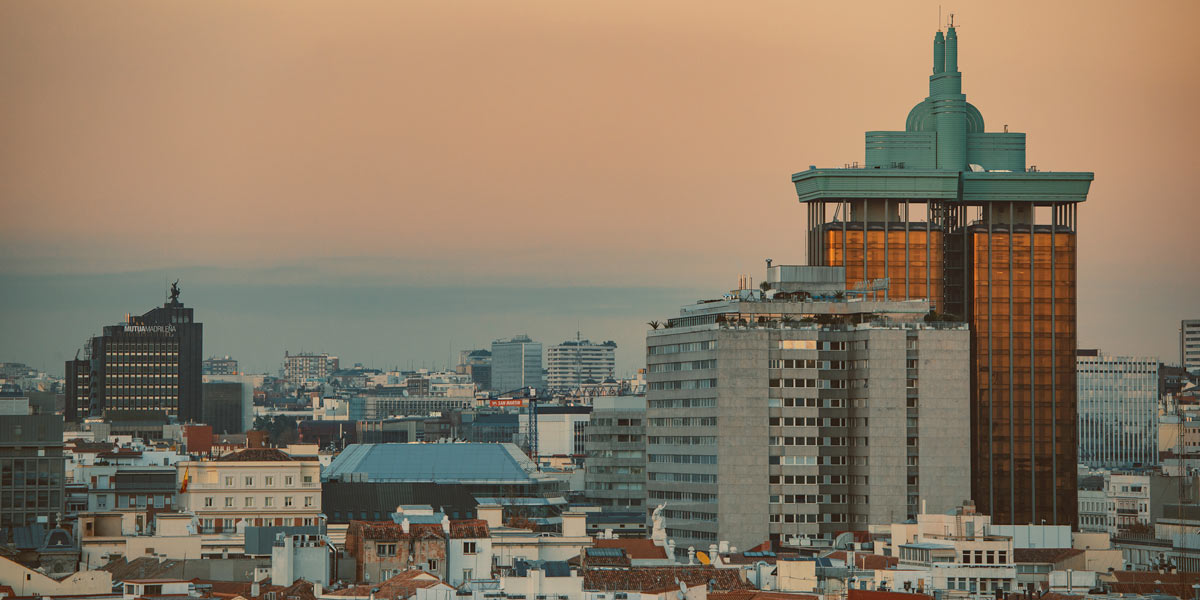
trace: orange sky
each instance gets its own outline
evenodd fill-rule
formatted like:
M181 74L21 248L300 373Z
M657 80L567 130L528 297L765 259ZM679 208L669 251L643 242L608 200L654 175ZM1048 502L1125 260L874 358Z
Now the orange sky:
M728 287L741 271L760 276L762 259L802 262L804 217L788 178L795 171L862 160L864 130L902 129L907 111L926 95L938 4L909 2L488 2L0 2L0 273L96 273L202 265L264 267L314 258L366 258L360 273L443 283L463 280ZM1200 3L1060 2L966 2L945 7L957 11L965 94L982 111L988 129L1028 132L1028 162L1044 170L1094 170L1092 194L1081 212L1081 344L1107 342L1085 326L1113 327L1125 288L1156 287L1172 297L1153 326L1200 314L1195 233L1200 214L1194 182L1199 46L1193 27ZM1123 341L1142 323L1124 323Z

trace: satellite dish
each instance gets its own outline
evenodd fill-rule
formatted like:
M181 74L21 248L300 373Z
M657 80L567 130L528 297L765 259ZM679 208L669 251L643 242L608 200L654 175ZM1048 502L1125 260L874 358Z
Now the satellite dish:
M678 580L679 585L680 589L676 594L678 600L685 600L688 589L685 582Z
M707 565L711 564L711 560L705 552L701 551L697 551L696 556L701 565Z

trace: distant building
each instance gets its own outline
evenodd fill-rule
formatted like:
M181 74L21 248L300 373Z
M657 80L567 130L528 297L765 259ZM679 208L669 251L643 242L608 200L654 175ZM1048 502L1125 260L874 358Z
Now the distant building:
M474 397L441 397L404 395L404 387L390 390L373 390L350 397L347 416L351 420L380 420L398 416L428 415L435 412L446 412L471 408L474 403Z
M185 307L176 296L162 306L139 316L127 316L127 323L103 327L103 335L91 339L86 352L88 369L85 377L83 359L67 361L66 372L70 376L64 413L67 419L74 420L90 416L102 416L108 421L126 421L137 432L161 429L161 423L172 417L182 421L198 421L202 419L201 363L202 359L203 325L194 320L193 309ZM82 394L85 383L89 391L86 401ZM123 430L114 424L114 432Z
M547 370L547 388L553 392L564 392L577 389L586 383L602 383L615 377L615 342L610 341L594 344L588 340L573 340L549 347L546 354Z
M91 362L90 358L80 359L67 360L65 365L64 396L64 417L67 422L77 422L81 413L86 416L91 400ZM85 349L90 354L90 346Z
M202 375L237 375L239 372L239 366L238 361L227 356L221 358L213 357L202 361Z
M530 386L540 391L543 387L542 344L531 340L528 336L522 335L506 340L497 340L492 343L492 367L491 372L493 389L502 394Z
M56 526L57 520L64 510L65 461L63 435L63 417L58 415L0 415L0 499L0 530L9 530L13 528L37 523L48 527Z
M492 354L489 350L481 349L461 351L459 364L456 369L458 373L470 376L472 382L474 382L479 390L492 390Z
M1180 357L1181 365L1191 373L1200 374L1200 320L1183 320L1181 324L1180 339Z
M1158 461L1159 362L1154 357L1126 357L1105 355L1098 350L1079 349L1076 360L1079 463L1095 468L1114 468L1156 465Z
M585 496L588 501L601 507L601 511L638 511L644 523L646 464L646 398L634 396L600 396L594 398L589 422L585 430Z
M585 452L586 428L593 408L589 406L569 406L547 405L538 407L537 416L537 456L542 465L546 467L551 457L562 457L568 462L582 463ZM529 411L520 412L518 419L522 432L528 431Z
M212 427L213 432L219 435L224 434L243 433L253 425L253 384L248 381L233 381L222 378L235 378L240 376L234 375L205 375L203 389L204 402L202 422Z
M970 495L970 428L969 332L962 322L923 321L930 309L926 300L898 301L868 300L849 292L811 297L805 292L765 293L756 288L733 290L723 298L684 306L677 317L647 334L647 507L663 504L667 535L677 541L676 552L722 540L743 548L800 535L831 538L840 533L915 517L925 502L930 513L948 510ZM819 281L830 267L797 267L785 273L801 283L811 275Z
M512 503L509 507L524 512L524 517L544 520L558 516L548 499L562 495L562 482L538 471L535 465L514 444L456 443L426 444L354 444L343 450L323 472L324 512L332 523L347 523L353 520L385 520L400 505L428 505L454 519L473 518L480 498L498 499Z
M292 355L285 351L284 368L284 377L293 384L302 384L327 380L334 372L339 370L339 358L325 353L315 354L304 354Z

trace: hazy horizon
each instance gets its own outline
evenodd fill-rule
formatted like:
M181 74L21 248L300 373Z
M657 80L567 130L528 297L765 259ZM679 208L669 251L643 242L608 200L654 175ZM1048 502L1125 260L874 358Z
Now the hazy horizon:
M885 2L823 5L780 1L728 6L689 3L411 2L212 4L23 2L0 4L0 125L7 141L0 151L0 361L24 362L57 374L83 341L108 325L161 304L166 281L181 279L182 299L205 325L205 355L232 355L250 371L277 370L285 349L321 350L376 367L440 364L496 338L527 332L547 346L576 336L617 341L619 374L643 364L645 322L675 316L680 305L730 290L741 272L760 279L766 257L780 264L803 264L805 215L788 178L797 170L862 161L865 130L902 130L908 110L926 96L938 5ZM1200 317L1200 281L1193 230L1200 217L1189 159L1200 130L1194 62L1200 42L1189 30L1200 4L1180 2L1144 6L1117 2L1016 3L956 5L964 92L992 130L1028 133L1028 162L1041 170L1095 172L1089 200L1079 208L1079 346L1178 363L1178 321Z

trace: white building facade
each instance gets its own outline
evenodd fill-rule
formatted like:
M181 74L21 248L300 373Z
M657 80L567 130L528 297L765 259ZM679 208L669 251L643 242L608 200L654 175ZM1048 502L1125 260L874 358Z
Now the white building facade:
M615 376L615 342L592 343L588 340L574 340L549 347L546 354L547 368L547 386L551 391L565 392L577 389L584 383L602 383L606 380Z

